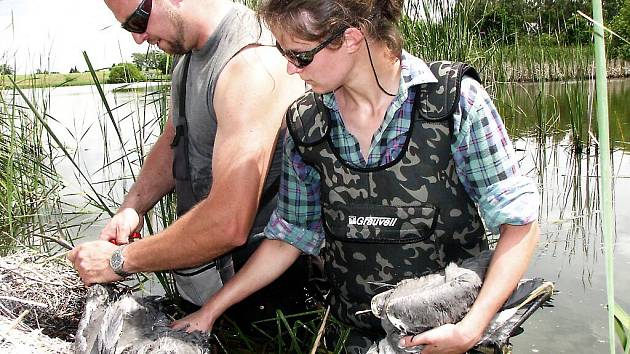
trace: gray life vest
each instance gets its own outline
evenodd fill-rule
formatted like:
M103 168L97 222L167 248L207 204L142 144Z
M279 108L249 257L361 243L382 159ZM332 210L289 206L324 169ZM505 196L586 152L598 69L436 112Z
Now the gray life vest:
M458 179L450 147L452 140L452 116L459 102L461 80L464 74L479 80L477 73L472 67L462 63L434 62L429 65L438 82L419 85L412 88L415 92L412 121L405 145L398 156L388 164L374 168L362 168L351 166L341 158L330 137L330 119L328 109L324 106L320 96L310 92L295 103L287 114L288 129L305 162L315 168L321 178L320 192L323 227L326 237L325 245L321 252L331 291L328 299L334 314L342 321L362 329L379 332L381 322L369 313L355 314L359 311L369 310L372 296L387 289L382 284L395 284L403 279L423 275L445 267L449 262L462 260L477 254L488 247L483 224L476 207Z

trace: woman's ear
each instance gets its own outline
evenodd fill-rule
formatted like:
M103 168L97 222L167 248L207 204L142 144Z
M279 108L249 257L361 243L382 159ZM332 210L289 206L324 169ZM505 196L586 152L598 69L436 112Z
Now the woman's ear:
M348 52L353 53L359 50L361 46L364 39L364 35L359 29L354 27L350 27L344 31L343 38L344 39L343 43L343 47L345 47Z

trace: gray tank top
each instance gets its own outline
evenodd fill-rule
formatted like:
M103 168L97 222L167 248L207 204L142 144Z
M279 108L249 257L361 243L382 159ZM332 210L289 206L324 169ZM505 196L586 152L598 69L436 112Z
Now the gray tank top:
M191 51L185 90L185 112L181 112L180 101L182 97L182 78L185 69L186 59L182 58L176 65L172 77L173 123L177 131L177 136L173 142L174 154L173 174L176 180L177 210L180 216L206 197L212 184L212 157L217 128L217 122L213 99L218 78L229 61L246 46L253 44L271 45L273 41L271 33L260 25L253 11L242 5L235 4L233 10L225 16L202 49ZM265 190L271 188L280 172L281 149L277 148L265 186ZM261 231L275 205L275 190L268 199L274 199L270 207L262 203L258 214L264 209L271 209L256 219L254 231Z
M252 44L272 44L272 38L269 32L261 29L253 12L242 5L235 5L233 9L221 22L202 49L195 50L178 60L172 75L172 110L176 136L171 145L174 153L173 172L176 181L177 207L178 216L182 215L207 196L212 184L212 157L217 128L217 122L213 99L218 78L229 61L244 48ZM193 268L173 271L178 291L183 298L200 306L234 274L232 254L227 254L208 264ZM278 144L268 173L259 208L250 234L261 232L275 207L277 199L276 195L281 167L282 144Z

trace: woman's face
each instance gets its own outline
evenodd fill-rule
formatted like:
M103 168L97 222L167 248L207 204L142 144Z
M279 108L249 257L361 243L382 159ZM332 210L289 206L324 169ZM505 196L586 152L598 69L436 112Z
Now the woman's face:
M274 33L277 39L277 44L278 50L288 59L287 70L288 74L298 74L305 82L309 84L314 92L319 93L323 93L332 91L344 85L346 76L351 66L351 56L346 53L343 43L339 48L331 47L327 44L343 35L343 31L341 32L333 33L319 42L303 40L285 33Z

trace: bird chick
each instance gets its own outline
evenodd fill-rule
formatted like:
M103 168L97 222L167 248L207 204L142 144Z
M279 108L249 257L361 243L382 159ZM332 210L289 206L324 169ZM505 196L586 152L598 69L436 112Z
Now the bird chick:
M460 266L452 262L442 271L416 278L402 280L392 289L376 295L372 298L371 307L372 313L379 318L387 336L378 343L374 344L368 353L393 354L421 351L421 346L403 349L397 345L403 336L418 334L433 328L446 324L459 322L470 309L476 298L482 285L484 276L492 255L492 251L484 251L477 256L467 259Z

